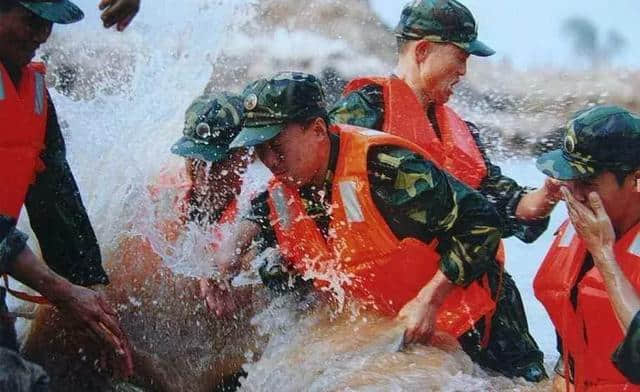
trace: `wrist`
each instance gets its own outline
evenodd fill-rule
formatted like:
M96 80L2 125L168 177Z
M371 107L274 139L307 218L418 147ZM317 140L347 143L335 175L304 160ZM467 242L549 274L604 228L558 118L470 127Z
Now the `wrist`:
M39 290L41 295L48 299L52 304L57 305L61 303L66 301L71 295L72 290L74 285L65 279L61 277L57 276L52 276L45 282L43 282L43 288Z

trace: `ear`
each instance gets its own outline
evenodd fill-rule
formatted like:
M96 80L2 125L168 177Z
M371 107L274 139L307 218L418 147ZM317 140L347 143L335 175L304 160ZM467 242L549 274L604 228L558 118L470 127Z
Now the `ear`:
M317 135L323 135L327 133L327 125L324 119L320 117L316 117L311 123L310 125L310 129Z
M416 62L420 64L426 60L432 49L432 43L424 39L418 41L414 48L414 54Z

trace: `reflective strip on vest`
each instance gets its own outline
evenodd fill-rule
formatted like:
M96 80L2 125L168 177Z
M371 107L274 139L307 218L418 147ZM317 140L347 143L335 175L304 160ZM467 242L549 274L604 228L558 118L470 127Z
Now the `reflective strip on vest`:
M566 230L565 231L561 240L558 245L560 247L567 247L571 244L572 240L576 233L574 228L572 224L570 223L569 223Z
M44 75L36 71L35 75L35 95L34 110L37 115L42 115L44 110L44 102L45 86Z
M364 215L362 211L361 205L358 199L355 181L343 181L339 183L340 195L342 200L344 204L344 208L346 217L349 223L355 223L364 222Z
M292 224L292 220L289 212L288 203L286 199L284 191L282 186L279 186L271 191L270 195L273 199L276 210L276 212L283 230L289 230Z
M636 256L640 257L640 234L638 234L633 241L630 246L627 252Z

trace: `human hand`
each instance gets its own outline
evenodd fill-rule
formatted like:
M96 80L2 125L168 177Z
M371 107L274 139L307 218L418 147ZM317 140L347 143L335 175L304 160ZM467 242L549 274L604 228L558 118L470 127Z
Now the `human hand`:
M111 28L115 23L117 31L122 31L127 27L138 12L140 7L140 0L101 0L98 7L102 11L101 18L105 28Z
M585 243L587 248L594 258L594 261L603 259L604 253L613 253L612 250L615 243L615 232L613 226L609 217L605 210L601 199L596 192L590 192L589 197L588 206L575 199L571 193L566 187L562 187L561 191L566 202L570 219L577 233Z
M546 198L549 203L554 205L562 199L562 194L561 189L565 182L549 177L547 177L543 185L546 192Z
M431 339L434 332L437 313L438 308L427 299L416 297L402 308L398 315L398 319L402 321L406 325L406 329L404 333L404 344L408 345L415 342L425 342Z
M203 299L208 310L214 312L216 316L222 318L232 315L237 309L237 305L233 294L230 288L226 284L217 282L211 279L201 278L199 281L200 295Z
M48 298L61 312L67 314L80 323L85 325L99 340L108 344L115 352L113 367L114 371L124 378L127 378L133 374L133 364L130 346L127 338L120 328L116 312L106 300L103 294L81 286L70 285Z

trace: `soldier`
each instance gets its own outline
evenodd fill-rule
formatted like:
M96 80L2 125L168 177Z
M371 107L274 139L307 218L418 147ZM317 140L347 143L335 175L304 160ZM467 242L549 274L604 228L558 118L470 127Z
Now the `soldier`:
M538 168L547 175L566 182L563 192L569 213L569 221L563 224L536 276L534 283L535 294L545 307L554 324L559 340L558 348L562 357L556 369L560 377L564 377L567 385L574 384L576 391L640 391L640 283L640 156L640 116L621 107L602 105L576 113L568 124L562 149L551 151L538 159Z
M347 85L344 97L329 111L330 122L356 125L385 131L412 141L431 153L443 168L463 182L483 194L494 206L502 218L505 238L513 235L525 242L533 242L547 228L549 215L559 198L559 188L553 180L548 180L543 187L535 191L518 185L514 180L502 174L500 168L491 163L479 138L479 131L474 124L462 121L453 110L445 105L452 94L453 86L465 75L467 59L470 55L491 56L495 51L477 39L477 25L470 11L456 0L416 0L405 6L395 32L398 44L398 61L395 75L388 77L372 77L356 79ZM477 345L477 336L467 336L462 342L464 348L476 362L485 367L496 370L510 377L521 376L530 381L539 381L545 377L542 353L529 333L523 305L515 283L509 274L504 272L504 286L499 290L495 277L490 279L494 292L500 291L497 311L491 323L489 347L483 348ZM480 331L487 327L480 324Z
M70 316L81 321L82 325L123 356L118 360L128 375L133 370L126 338L119 326L116 314L100 292L82 287L106 284L109 279L102 268L100 250L65 155L65 147L53 104L46 89L44 81L45 69L43 64L31 62L36 50L50 35L53 23L74 23L83 17L82 11L70 1L63 0L55 2L3 1L0 5L0 141L0 185L0 273L9 274L40 292L47 300ZM39 262L26 244L26 236L14 227L23 206L27 208L32 229L37 236L46 266ZM8 333L4 346L17 350L12 317L7 312L6 306L2 306L3 330ZM0 289L3 302L6 290Z
M388 316L400 315L407 326L405 342L428 341L436 328L458 335L469 329L476 321L493 311L493 303L486 287L478 283L487 270L498 271L495 256L500 235L500 220L494 209L482 196L439 169L430 161L419 155L425 152L403 139L379 132L348 126L336 126L329 130L322 86L314 76L302 73L281 73L268 80L262 79L252 83L245 89L245 122L242 130L230 147L256 147L257 154L278 180L271 185L267 203L257 203L255 219L267 233L266 238L275 238L290 268L303 275L347 273L354 276L353 283L343 286L351 295L364 301ZM316 275L316 284L333 284L322 278Z

